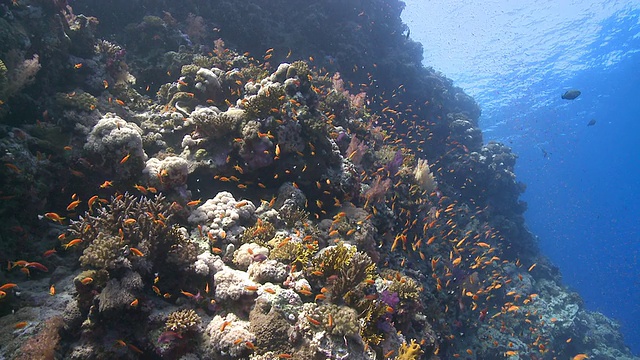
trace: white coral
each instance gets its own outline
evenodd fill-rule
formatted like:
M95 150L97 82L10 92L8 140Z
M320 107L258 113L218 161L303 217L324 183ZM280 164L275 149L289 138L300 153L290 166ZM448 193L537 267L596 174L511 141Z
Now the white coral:
M176 156L169 156L161 160L156 158L151 158L146 162L146 166L143 172L147 175L149 182L164 189L172 188L184 185L186 182L188 175L188 162L183 158Z
M231 193L225 191L217 194L213 199L209 199L193 211L188 218L189 223L202 225L202 231L207 232L219 239L224 239L229 236L233 237L242 233L246 229L237 224L241 221L247 221L251 219L255 212L255 206L251 201L247 200L236 201Z
M195 87L202 91L212 91L217 90L221 88L221 86L218 74L215 72L222 72L221 70L216 68L210 69L204 68L200 68L196 74L202 77L205 80L202 82L198 82Z
M146 161L147 157L143 150L142 137L143 132L138 125L128 122L114 114L108 113L95 125L88 136L86 144L84 146L85 150L93 153L100 154L106 158L110 154L117 154L116 157L123 153L129 154L133 157L139 157Z
M229 313L224 317L216 315L207 326L206 331L210 338L209 345L213 351L219 354L227 354L233 357L237 357L247 352L246 341L255 342L255 335L249 331L249 322L241 320L233 313ZM215 357L216 354L209 354L210 356Z
M194 271L195 273L200 275L207 276L215 273L221 270L225 267L224 263L219 256L211 254L209 251L207 251L197 256L197 259L195 263L191 265L190 269Z
M234 252L233 262L237 265L240 269L245 270L254 262L254 255L261 256L259 255L264 255L265 258L268 257L269 251L268 249L257 244L253 243L242 244L239 249Z
M436 182L432 172L430 170L427 160L419 159L417 165L414 171L414 175L416 182L420 187L420 188L428 193L433 192L437 186L437 182Z
M223 302L229 300L237 300L242 296L255 294L255 291L251 288L256 288L260 285L251 280L246 272L238 270L225 266L224 268L217 272L214 276L214 280L216 285L215 296L217 301Z

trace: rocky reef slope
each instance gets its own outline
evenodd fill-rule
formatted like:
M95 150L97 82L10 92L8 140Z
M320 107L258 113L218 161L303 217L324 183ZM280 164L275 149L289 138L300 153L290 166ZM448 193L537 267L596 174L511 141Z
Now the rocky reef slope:
M0 7L0 217L0 258L8 264L0 273L0 357L39 359L442 359L455 358L478 359L631 359L615 323L599 314L584 310L580 297L562 287L557 269L541 256L521 217L527 206L517 199L524 189L512 171L517 157L502 143L484 143L477 122L480 111L474 101L442 75L421 66L422 47L410 39L400 19L401 1L297 1L81 2L17 0Z

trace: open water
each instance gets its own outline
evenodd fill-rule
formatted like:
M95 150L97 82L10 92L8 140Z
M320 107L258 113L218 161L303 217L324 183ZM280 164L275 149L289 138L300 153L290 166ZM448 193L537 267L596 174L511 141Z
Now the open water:
M485 141L498 140L510 145L519 156L516 172L519 179L528 186L522 198L529 204L525 217L530 230L538 236L541 249L561 270L565 284L580 293L588 309L599 311L619 321L627 343L636 355L640 352L640 306L640 141L640 4L636 1L565 1L508 2L499 0L455 2L409 0L403 15L413 38L424 44L425 64L443 72L478 101L484 112L480 121ZM561 95L568 89L578 89L583 93L575 100L562 100Z

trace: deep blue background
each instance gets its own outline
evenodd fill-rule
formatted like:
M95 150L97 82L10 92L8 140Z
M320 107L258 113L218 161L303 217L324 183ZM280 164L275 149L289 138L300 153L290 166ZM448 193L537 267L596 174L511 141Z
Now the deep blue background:
M588 309L599 311L621 323L626 342L636 354L640 354L640 153L640 0L587 0L578 2L569 0L510 1L506 0L469 0L462 2L443 0L405 0L407 5L403 17L411 30L411 37L424 45L425 64L443 72L477 100L483 111L480 122L485 142L496 140L511 146L519 158L516 168L517 178L528 186L522 197L530 206L525 215L528 227L539 239L540 248L561 270L565 285L581 294ZM564 100L559 96L572 87L581 90L583 95L572 101ZM586 126L591 119L597 120L594 126Z
M580 293L589 309L599 311L619 321L627 343L636 355L640 353L640 221L640 51L640 37L638 33L638 12L631 16L607 20L603 25L602 37L590 47L590 68L573 74L568 82L555 83L551 78L528 89L532 98L537 93L547 93L550 87L558 89L545 105L531 112L528 105L506 107L491 114L490 122L508 124L485 134L485 139L498 139L510 145L519 156L516 172L518 179L528 186L522 198L530 204L525 216L530 230L539 237L540 248L561 268L565 284ZM560 95L569 88L579 88L583 94L574 101L561 100ZM624 59L612 65L604 60L616 49L625 49ZM597 120L595 126L586 126L591 119ZM543 148L549 156L543 157ZM604 35L616 33L615 37Z

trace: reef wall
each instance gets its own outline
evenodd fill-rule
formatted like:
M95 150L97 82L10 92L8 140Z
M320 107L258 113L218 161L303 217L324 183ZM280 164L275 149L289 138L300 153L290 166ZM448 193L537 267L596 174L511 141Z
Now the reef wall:
M483 143L477 103L442 75L422 66L422 46L412 41L400 17L403 5L400 1L140 1L81 2L16 0L0 6L0 185L0 259L9 263L0 273L0 333L3 345L0 355L8 358L63 359L279 359L433 359L458 357L473 359L632 358L614 322L583 309L580 297L562 287L558 270L541 255L521 216L527 207L518 198L524 187L512 172L517 157L502 143Z

